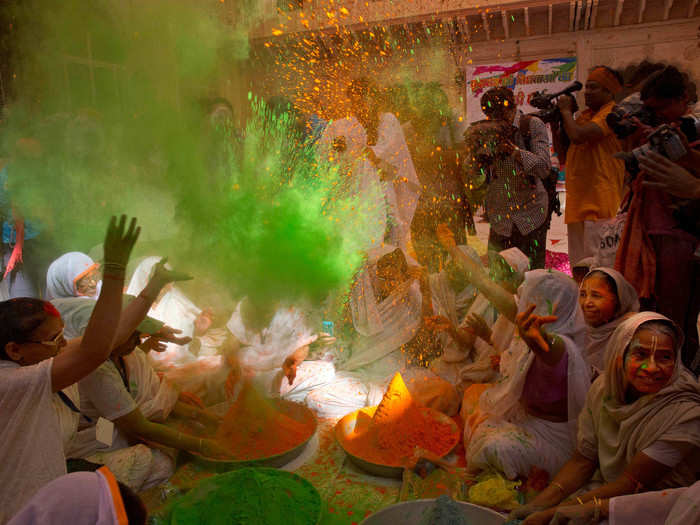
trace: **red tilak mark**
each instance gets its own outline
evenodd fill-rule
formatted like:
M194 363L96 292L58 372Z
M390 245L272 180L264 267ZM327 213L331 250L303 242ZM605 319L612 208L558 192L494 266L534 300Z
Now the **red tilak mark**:
M49 302L44 302L43 308L46 313L51 316L60 318L60 314L58 310Z

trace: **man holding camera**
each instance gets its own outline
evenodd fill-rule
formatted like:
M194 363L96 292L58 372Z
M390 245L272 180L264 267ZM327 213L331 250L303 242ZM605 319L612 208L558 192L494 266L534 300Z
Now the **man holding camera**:
M619 141L606 122L606 118L615 105L614 97L622 88L622 79L619 73L605 66L597 66L591 71L585 85L584 95L587 109L574 118L575 100L569 96L560 96L557 102L561 115L563 127L571 142L566 157L566 198L565 221L567 225L569 254L571 264L596 255L595 234L597 221L608 219L616 215L623 197L624 163L612 155L620 151Z
M481 98L481 107L488 120L475 123L464 133L469 152L466 169L471 188L480 186L473 182L485 176L485 207L490 225L489 250L499 251L516 246L530 258L531 268L544 268L545 260L546 237L550 212L547 192L542 182L549 174L551 163L548 137L545 125L539 118L524 115L516 107L513 91L505 87L489 89Z
M688 77L671 65L650 76L642 88L640 97L644 105L644 114L638 120L637 132L633 136L635 149L627 157L633 156L638 162L638 170L629 173L634 179L631 184L631 199L626 225L617 251L616 268L637 288L643 308L657 311L669 317L682 327L686 334L683 356L684 364L691 367L698 347L696 325L700 303L700 260L697 256L700 240L700 154L697 146L700 130L698 119L687 114L690 100L690 82ZM650 138L663 128L667 130L665 141L652 142Z

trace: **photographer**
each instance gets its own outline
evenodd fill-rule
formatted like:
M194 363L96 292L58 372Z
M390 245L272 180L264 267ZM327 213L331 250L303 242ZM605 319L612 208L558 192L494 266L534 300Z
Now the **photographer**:
M612 156L621 149L618 140L606 122L606 117L614 107L614 97L622 88L622 79L618 72L604 66L597 66L591 71L585 85L584 97L587 108L575 120L573 116L575 101L571 96L560 96L557 102L562 117L563 127L571 141L566 158L566 199L565 220L568 232L569 257L572 264L595 255L595 246L586 243L584 239L595 236L585 232L596 228L596 221L615 217L622 199L624 176L624 163Z
M470 153L466 168L468 178L472 181L478 180L483 172L486 177L485 205L490 227L488 246L490 250L499 251L516 246L530 258L532 269L544 268L546 239L550 213L547 194L542 181L550 172L549 141L545 125L539 118L524 115L517 108L512 90L504 87L490 89L481 97L481 106L488 119L474 124L464 133Z
M697 182L693 183L692 177L697 179L700 154L688 144L688 139L678 126L688 111L690 99L688 78L675 67L669 66L649 76L641 91L641 98L653 122L671 125L687 153L673 162L652 154L653 147L638 161L642 171L631 184L631 198L627 222L618 248L616 268L636 287L644 308L655 310L670 318L680 325L688 336L683 351L683 362L689 366L697 349L695 325L698 313L698 270L694 255L700 242L699 213L697 195ZM640 134L639 143L646 142L646 135Z

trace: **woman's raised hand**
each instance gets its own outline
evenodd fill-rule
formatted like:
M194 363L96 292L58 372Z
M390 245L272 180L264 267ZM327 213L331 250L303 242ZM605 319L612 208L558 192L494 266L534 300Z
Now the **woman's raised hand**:
M467 328L471 331L477 336L487 342L491 342L492 333L491 329L483 318L477 314L471 313L466 320Z
M155 266L153 275L151 281L161 286L161 287L173 282L192 280L192 276L186 273L177 271L167 267L167 257L163 257Z
M522 312L517 314L515 321L520 336L526 343L530 349L545 352L550 352L550 344L547 342L545 334L542 329L542 325L554 322L559 318L555 315L540 316L533 313L536 307L536 304L531 304L527 309Z
M111 219L107 231L104 243L104 257L106 270L110 264L115 265L120 265L122 269L126 267L133 248L140 234L140 227L138 227L136 218L132 218L127 229L126 226L126 215L121 215L119 220L113 215Z

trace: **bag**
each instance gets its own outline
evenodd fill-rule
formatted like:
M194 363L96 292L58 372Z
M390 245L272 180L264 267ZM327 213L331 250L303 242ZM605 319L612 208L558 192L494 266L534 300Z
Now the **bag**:
M551 220L551 213L554 212L557 216L561 216L561 205L557 189L557 185L559 173L555 168L550 168L548 175L542 181L544 188L547 193L549 210L547 221ZM520 132L523 138L527 150L531 152L530 139L530 124L532 115L523 115L520 120Z
M598 221L586 221L584 233L584 245L593 247L596 265L600 267L615 267L616 255L624 230L628 215L629 202L632 200L628 196L623 202L616 216L612 218Z
M585 236L590 236L596 247L595 256L597 266L606 267L614 267L618 247L623 234L624 229L627 218L627 212L621 212L614 217L608 220L596 221L596 228L590 228L587 220Z

